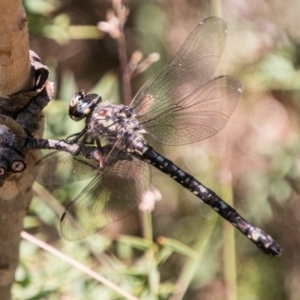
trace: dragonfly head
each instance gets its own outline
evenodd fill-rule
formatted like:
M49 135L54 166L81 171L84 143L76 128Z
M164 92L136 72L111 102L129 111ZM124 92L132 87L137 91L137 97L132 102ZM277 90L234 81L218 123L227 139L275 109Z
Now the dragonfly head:
M78 92L76 92L72 97L70 101L69 110L69 117L75 121L78 121L89 115L97 105L97 104L101 102L101 98L99 95L91 93L92 94L86 94L82 91Z

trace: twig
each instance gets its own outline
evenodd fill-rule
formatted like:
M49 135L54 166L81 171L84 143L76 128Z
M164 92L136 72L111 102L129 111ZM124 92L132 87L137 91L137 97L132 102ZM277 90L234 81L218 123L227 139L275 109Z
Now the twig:
M65 211L65 207L44 187L40 185L37 183L33 184L33 189L34 195L38 196L42 201L54 211L58 216L62 216L63 212ZM88 239L85 239L81 241L90 252L97 260L97 261L101 263L101 258L97 251L95 251Z
M44 250L58 257L73 266L82 271L91 277L110 288L121 295L130 300L140 300L115 284L111 282L104 277L87 267L70 257L46 243L36 238L28 233L24 231L21 232L21 237L26 240L29 241L38 246Z
M119 58L121 66L122 80L123 95L124 99L124 104L129 105L132 99L131 86L131 78L128 66L127 59L126 48L126 44L124 34L124 30L120 29L121 34L119 39L117 39L118 45L118 50Z
M113 0L113 10L109 10L106 17L107 21L105 22L99 22L98 25L100 31L108 33L111 37L117 41L118 49L118 54L121 67L122 81L122 89L124 101L125 105L129 105L132 99L131 90L131 76L127 60L126 45L124 33L124 24L126 23L129 12L128 8L123 5L121 0Z
M79 152L84 156L87 158L92 159L98 160L99 158L98 157L99 153L97 147L93 146L81 146L77 144L71 144L64 140L42 139L37 139L29 137L28 137L25 144L24 149L29 150L46 149L64 151L76 156ZM110 146L104 146L103 149L104 155L110 150Z

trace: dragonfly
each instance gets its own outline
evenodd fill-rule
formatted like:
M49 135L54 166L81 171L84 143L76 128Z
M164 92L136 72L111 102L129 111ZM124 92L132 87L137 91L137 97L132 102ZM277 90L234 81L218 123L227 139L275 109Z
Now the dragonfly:
M62 235L69 240L78 240L94 234L110 224L123 218L140 202L149 188L151 180L150 164L169 176L201 200L234 226L263 252L272 256L281 255L281 247L267 233L246 220L232 207L199 181L154 150L144 137L145 132L162 144L175 146L197 142L214 135L224 128L230 116L235 109L241 96L243 87L239 80L232 76L218 76L214 75L224 48L227 32L226 23L219 17L210 17L199 23L186 40L173 59L144 85L134 98L130 105L114 104L104 101L96 94L75 93L70 101L69 115L75 122L85 118L85 125L82 131L75 136L71 143L78 143L83 146L91 142L97 147L99 160L89 159L80 154L76 155L58 151L42 158L35 168L34 175L37 182L47 187L56 187L92 177L90 182L82 191L67 207L61 218L60 227Z

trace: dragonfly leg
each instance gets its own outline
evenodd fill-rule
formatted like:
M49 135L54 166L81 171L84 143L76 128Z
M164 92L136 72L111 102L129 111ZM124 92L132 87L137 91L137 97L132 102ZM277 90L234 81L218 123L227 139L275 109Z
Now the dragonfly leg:
M83 146L86 142L88 136L86 135L87 129L88 128L84 128L81 132L73 134L69 136L65 139L63 141L69 144L73 144L77 142L81 137L83 137L82 141L80 143L78 148L74 154L74 155L78 155L80 153ZM70 139L71 138L73 139Z
M74 139L76 142L77 136L81 133L79 132L74 134L68 136L68 137L64 139L64 141L71 144L74 143ZM70 141L70 138L74 138L72 139Z
M79 133L73 134L67 137L65 141L68 143L72 144L76 143L79 139L85 135L87 131L87 128L85 128ZM70 141L69 138L70 138L73 137Z

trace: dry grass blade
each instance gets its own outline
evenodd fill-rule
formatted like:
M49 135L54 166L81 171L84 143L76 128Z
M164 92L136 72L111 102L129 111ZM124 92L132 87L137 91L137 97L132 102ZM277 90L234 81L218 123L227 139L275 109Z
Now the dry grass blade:
M138 298L137 298L126 291L125 291L115 284L111 282L102 276L75 260L58 250L46 243L36 238L28 233L24 231L21 232L21 237L24 239L33 243L44 250L54 255L73 266L78 269L82 271L91 277L110 288L119 294L125 297L125 299L132 300L138 300Z

